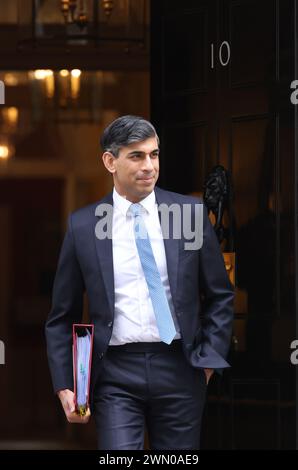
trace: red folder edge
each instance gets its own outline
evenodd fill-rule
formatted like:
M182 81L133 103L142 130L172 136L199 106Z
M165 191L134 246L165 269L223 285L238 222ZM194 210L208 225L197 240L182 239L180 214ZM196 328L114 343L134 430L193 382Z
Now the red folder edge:
M92 330L91 331L91 346L90 351L89 370L88 375L89 373L87 400L87 405L89 408L89 397L90 389L91 369L92 361L93 347L94 329L94 325L92 324L73 324L73 369L74 391L74 397L76 409L77 409L77 401L76 399L77 393L76 366L77 362L76 331L76 327L80 328L85 327Z

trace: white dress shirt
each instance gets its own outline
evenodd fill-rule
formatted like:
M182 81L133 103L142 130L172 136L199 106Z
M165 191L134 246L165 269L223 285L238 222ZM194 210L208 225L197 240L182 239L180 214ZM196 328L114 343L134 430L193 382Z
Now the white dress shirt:
M115 296L115 308L113 330L109 345L117 345L134 342L157 342L161 341L147 285L136 246L133 227L134 223L133 215L128 211L132 203L118 194L114 187L113 194L113 219L112 238ZM180 331L173 305L168 276L164 244L154 191L140 202L142 209L142 216L147 229L155 259L161 278L177 332L174 339L181 338Z

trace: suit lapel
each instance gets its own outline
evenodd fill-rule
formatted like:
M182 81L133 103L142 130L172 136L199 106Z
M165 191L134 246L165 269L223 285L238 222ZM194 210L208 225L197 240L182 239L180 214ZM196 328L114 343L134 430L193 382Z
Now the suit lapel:
M164 226L164 222L161 218L161 213L159 210L159 216L161 227L164 237L164 242L166 258L167 266L168 276L172 298L175 304L176 299L178 267L179 253L180 239L173 239L173 215L174 214L170 213L169 222L169 237L165 236L167 232ZM156 187L155 190L156 200L159 207L161 203L169 206L175 202L170 199L167 192L160 189Z
M100 266L104 284L107 294L109 304L112 315L114 315L114 301L115 297L114 292L114 276L113 261L112 240L111 236L100 239L97 237L95 232L95 242L97 254ZM101 200L96 209L96 211L105 204L112 208L113 204L112 192L105 197L105 198ZM106 217L106 212L100 215L96 215L96 224L101 221L102 217ZM112 223L112 220L109 221ZM112 216L112 209L111 214Z

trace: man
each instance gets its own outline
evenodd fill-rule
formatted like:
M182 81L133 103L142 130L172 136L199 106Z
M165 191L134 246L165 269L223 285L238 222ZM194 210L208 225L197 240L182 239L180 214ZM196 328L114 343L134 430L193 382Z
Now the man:
M71 343L72 323L81 322L83 293L87 291L90 319L95 326L93 360L90 391L91 401L90 409L96 420L99 449L143 449L145 425L151 449L199 449L201 420L207 384L215 368L219 371L229 366L225 360L229 347L232 322L233 289L228 279L219 245L205 208L199 199L170 192L155 187L159 172L159 139L151 123L139 117L124 116L117 119L106 128L101 139L103 164L113 176L114 186L113 192L97 203L76 211L69 217L68 228L61 251L53 292L53 304L46 326L48 356L54 386L69 422L86 423L90 416L81 417L76 414L74 400Z

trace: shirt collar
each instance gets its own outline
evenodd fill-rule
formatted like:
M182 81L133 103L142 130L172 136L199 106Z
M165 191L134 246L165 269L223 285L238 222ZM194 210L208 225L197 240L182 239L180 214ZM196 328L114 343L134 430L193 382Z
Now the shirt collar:
M127 199L119 194L114 187L113 192L113 198L114 206L125 216L127 215L127 211L128 211L132 203L132 202ZM153 190L148 196L140 201L141 206L150 214L152 214L155 208L156 202L155 192Z

